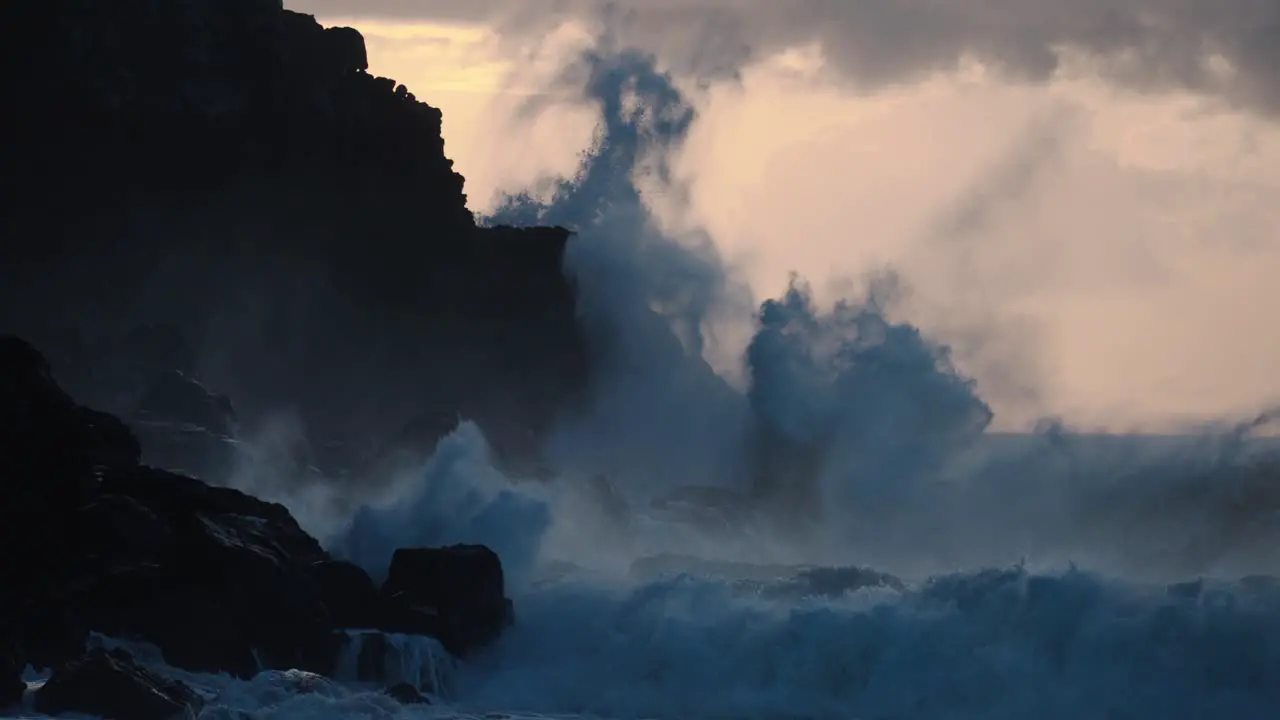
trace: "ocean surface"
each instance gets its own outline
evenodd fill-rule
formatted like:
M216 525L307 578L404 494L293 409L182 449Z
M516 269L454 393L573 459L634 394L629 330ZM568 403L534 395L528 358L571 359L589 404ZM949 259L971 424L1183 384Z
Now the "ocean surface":
M394 547L465 542L488 543L503 559L517 621L495 646L465 665L451 662L430 641L399 639L393 664L402 676L435 688L435 705L406 707L359 684L272 671L250 681L176 673L207 695L206 720L340 720L360 718L855 719L1273 719L1280 716L1280 498L1273 416L1265 412L1166 437L1083 435L1054 422L1022 435L985 433L990 409L942 345L895 313L893 275L876 276L840 305L819 307L801 280L777 294L742 286L702 231L674 232L654 219L636 177L681 191L668 165L696 118L693 105L644 55L587 53L581 60L583 100L601 108L601 133L578 173L541 197L513 197L486 222L559 223L578 229L565 262L580 291L580 312L600 361L588 413L556 429L545 447L553 481L512 479L493 466L481 431L465 422L428 457L361 484L292 480L249 442L242 488L285 503L332 551L381 573ZM749 336L725 382L703 361L733 329ZM746 502L746 490L764 482L766 501ZM770 458L756 452L765 445L791 449ZM779 526L798 507L806 522Z
M1280 702L1280 582L1261 576L1237 582L1199 581L1174 586L1130 582L1077 569L1037 572L1017 567L945 574L903 587L889 587L863 571L697 562L666 555L653 564L668 566L653 579L626 579L561 565L555 578L541 578L518 593L519 623L488 654L465 666L454 663L430 640L401 638L391 652L396 677L436 689L434 706L401 706L372 687L284 672L267 672L250 681L177 672L156 662L157 669L186 681L211 703L199 717L220 720L414 718L1275 718Z

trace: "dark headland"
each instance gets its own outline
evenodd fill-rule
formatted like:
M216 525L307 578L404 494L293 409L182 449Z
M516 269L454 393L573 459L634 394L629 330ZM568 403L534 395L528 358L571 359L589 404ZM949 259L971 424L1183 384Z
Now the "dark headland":
M36 708L161 718L199 698L133 663L125 652L85 647L91 633L150 642L176 667L246 677L270 668L330 673L349 627L432 636L461 658L492 642L512 616L497 555L479 545L397 551L381 588L359 567L333 559L284 508L220 485L229 471L225 440L284 407L306 427L310 456L300 460L336 477L356 472L397 444L428 448L462 418L477 422L502 462L536 468L539 441L562 413L572 412L586 388L589 362L562 263L568 230L477 227L441 137L441 114L396 82L370 73L362 36L352 28L323 28L314 18L284 10L280 0L113 1L21 0L0 5L8 127L0 139L0 459L5 499L0 505L0 708L19 701L25 666L56 669Z
M8 59L5 78L11 122L0 157L0 329L26 338L48 357L60 382L82 403L132 417L162 373L177 371L230 398L241 424L285 407L301 415L325 470L344 469L407 432L434 435L461 415L478 423L502 458L523 462L557 413L569 408L585 384L587 353L575 319L573 293L560 267L569 232L559 228L482 228L467 208L462 179L445 154L441 114L397 83L369 72L363 37L354 28L324 28L310 16L283 10L279 0L209 0L95 3L23 0L0 9ZM367 448L336 448L358 431Z

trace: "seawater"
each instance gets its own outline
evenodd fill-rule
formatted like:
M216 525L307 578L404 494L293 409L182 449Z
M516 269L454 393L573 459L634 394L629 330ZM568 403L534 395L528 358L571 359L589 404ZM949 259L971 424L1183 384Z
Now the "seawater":
M466 665L453 664L426 641L416 646L393 642L394 672L438 689L432 706L401 706L370 685L270 670L249 681L175 671L143 647L131 647L141 660L189 683L209 699L201 718L233 720L396 718L947 718L1274 718L1280 705L1280 581L1259 577L1233 583L1200 581L1169 586L1127 584L1074 569L1052 574L1010 568L939 576L899 591L876 586L816 598L787 578L766 582L675 575L631 586L563 575L520 598L521 620L492 650Z

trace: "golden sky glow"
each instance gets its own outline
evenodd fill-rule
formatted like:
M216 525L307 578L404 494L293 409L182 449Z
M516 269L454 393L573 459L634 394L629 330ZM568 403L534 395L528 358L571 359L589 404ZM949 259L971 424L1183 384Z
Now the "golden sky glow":
M907 308L912 319L952 343L1006 427L1019 427L1044 413L1087 425L1111 428L1166 428L1175 421L1255 412L1280 399L1280 292L1273 286L1280 264L1280 134L1273 123L1186 95L1142 96L1108 87L1082 67L1046 86L1017 86L993 79L978 66L872 94L859 94L830 82L815 52L802 48L747 69L739 85L719 84L697 99L702 114L678 165L692 192L692 207L673 221L703 225L761 295L777 293L792 270L808 277L820 291L888 263L900 269L915 290ZM529 122L513 115L526 94L538 92L562 58L585 40L583 33L569 27L516 58L485 28L323 17L323 23L355 25L366 35L373 72L396 78L444 113L447 151L465 176L472 209L485 210L498 190L519 190L550 174L568 172L591 135L594 111L566 100Z

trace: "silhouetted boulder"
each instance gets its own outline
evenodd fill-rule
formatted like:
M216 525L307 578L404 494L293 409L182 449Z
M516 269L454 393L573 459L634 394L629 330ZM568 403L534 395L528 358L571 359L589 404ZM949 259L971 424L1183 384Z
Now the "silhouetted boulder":
M511 602L505 597L504 577L500 559L490 548L478 545L455 545L441 548L398 549L394 553L382 593L389 605L382 630L436 636L451 653L463 657L495 640L512 620Z
M329 51L326 56L332 58L336 72L340 75L350 73L367 71L369 67L367 52L363 35L357 30L350 27L332 27L324 30L324 36Z
M0 447L0 475L8 484L0 512L0 654L0 698L13 698L15 671L28 663L42 668L59 667L81 656L91 632L149 642L175 667L249 678L266 668L332 673L342 645L334 640L337 627L366 627L434 638L460 656L494 639L510 616L500 562L493 552L478 545L396 552L385 587L379 592L363 569L334 559L300 526L284 506L178 474L138 464L137 447L126 427L110 416L78 406L50 379L47 363L28 343L7 336L0 339ZM95 669L107 661L94 655Z
M98 647L90 650L82 657L58 667L35 696L35 707L38 712L51 715L74 713L96 716L108 720L159 720L194 719L204 705L201 697L181 682L162 677L137 665L129 653L119 650L108 650Z

